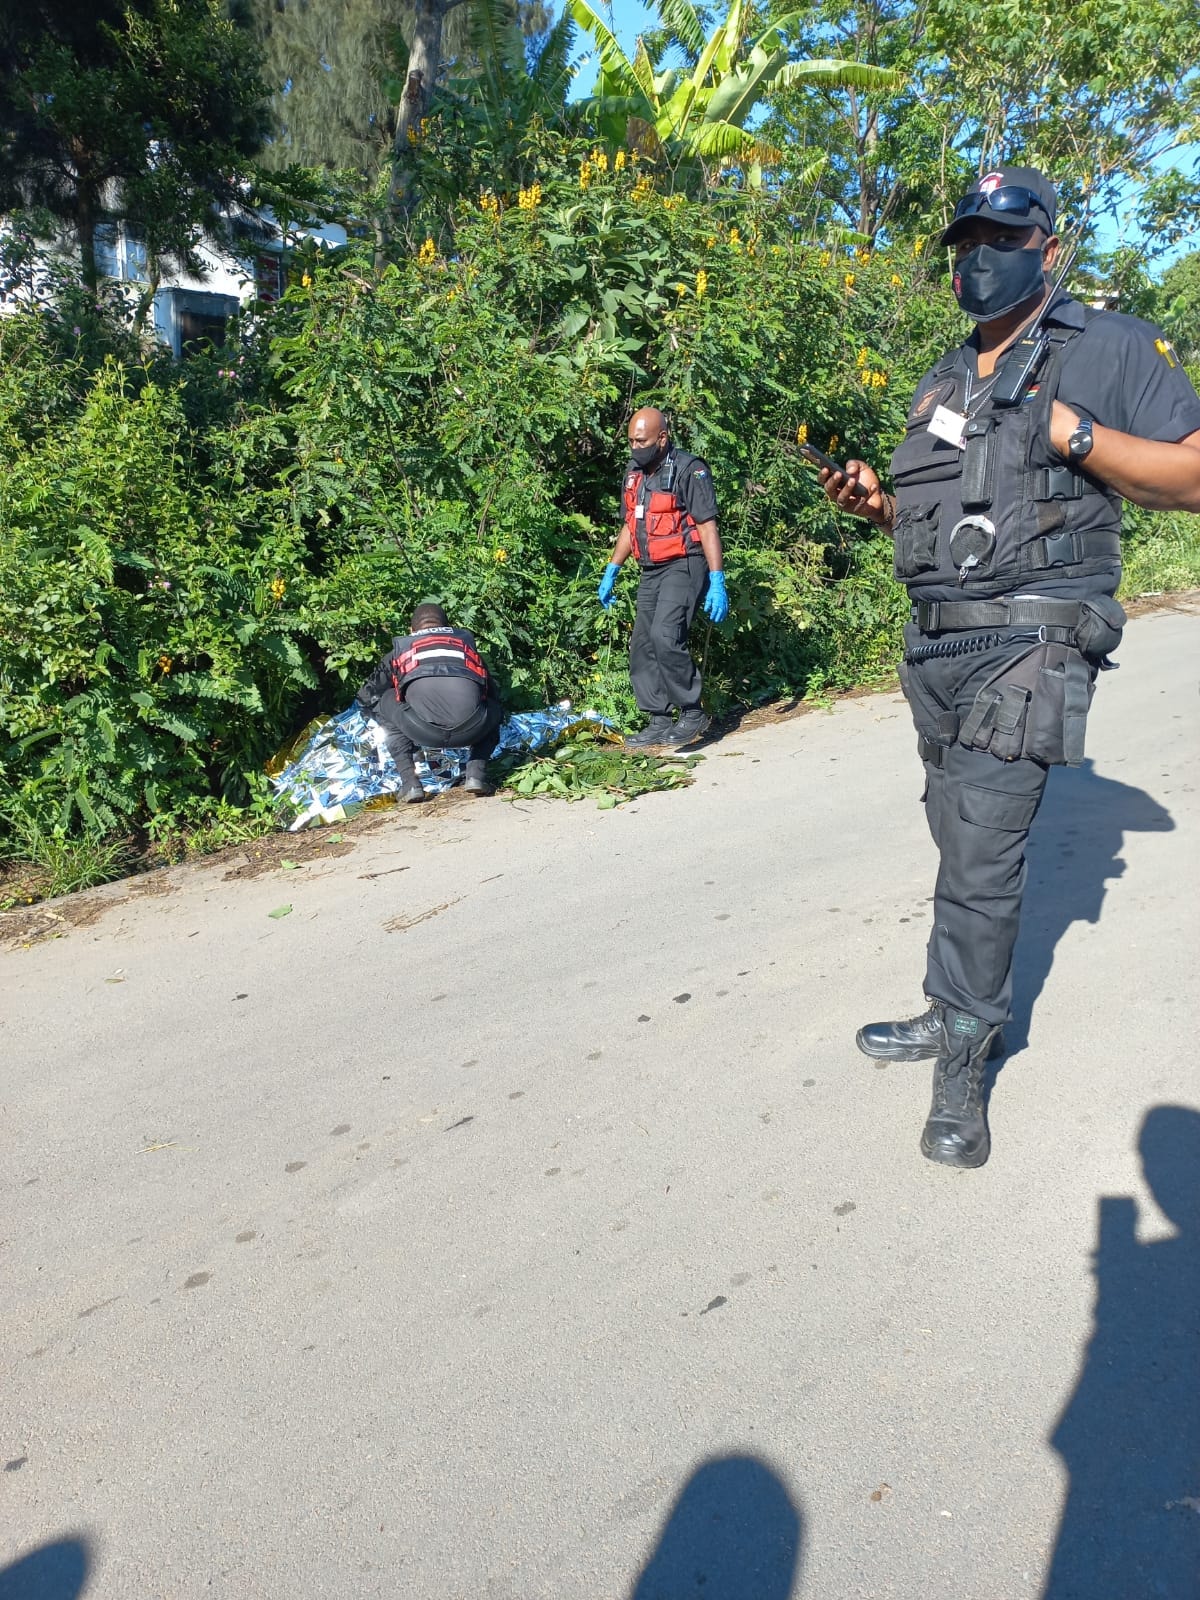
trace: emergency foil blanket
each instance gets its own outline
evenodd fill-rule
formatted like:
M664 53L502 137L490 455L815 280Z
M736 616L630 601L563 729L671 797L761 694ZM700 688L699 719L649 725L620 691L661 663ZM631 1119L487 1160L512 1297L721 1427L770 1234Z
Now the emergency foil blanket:
M310 725L310 736L299 754L275 774L268 765L280 826L291 832L340 822L367 806L390 804L403 786L386 746L386 731L353 706L325 721ZM572 729L585 722L612 729L614 723L593 711L578 712L564 702L546 709L512 714L500 727L492 757L507 751L534 751L551 746ZM417 751L414 764L417 776L428 795L443 792L462 778L469 755L467 748Z

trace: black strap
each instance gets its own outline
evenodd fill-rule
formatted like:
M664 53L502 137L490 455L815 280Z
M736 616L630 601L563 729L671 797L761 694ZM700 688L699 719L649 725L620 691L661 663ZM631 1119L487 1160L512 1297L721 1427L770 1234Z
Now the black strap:
M1021 552L1021 566L1024 571L1038 571L1096 560L1119 559L1121 552L1119 531L1114 530L1095 530L1088 532L1061 532L1031 541Z
M952 630L1029 626L1061 629L1074 632L1081 616L1078 602L1047 599L1036 596L962 602L918 601L914 604L912 618L920 630L928 633Z

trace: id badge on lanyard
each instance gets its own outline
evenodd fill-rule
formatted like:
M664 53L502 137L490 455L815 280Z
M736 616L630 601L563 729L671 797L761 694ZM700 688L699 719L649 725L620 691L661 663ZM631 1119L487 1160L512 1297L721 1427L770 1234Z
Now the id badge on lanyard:
M965 449L966 439L965 431L968 419L967 413L954 410L944 405L938 405L933 412L927 431L937 438L953 445L960 450Z

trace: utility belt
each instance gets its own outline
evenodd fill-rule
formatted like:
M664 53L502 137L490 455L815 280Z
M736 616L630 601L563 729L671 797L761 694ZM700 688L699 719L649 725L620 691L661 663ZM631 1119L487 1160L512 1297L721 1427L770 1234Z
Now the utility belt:
M1035 596L1014 596L991 600L965 601L918 601L913 603L912 620L923 633L1002 627L1043 626L1074 631L1080 622L1081 606L1079 602L1057 600Z
M963 602L917 602L912 617L922 632L945 633L948 637L920 641L908 651L900 674L916 723L923 760L942 767L947 747L954 744L985 751L1004 761L1029 758L1046 765L1078 765L1083 759L1085 726L1096 673L1119 642L1126 614L1115 600L1100 595L1075 602L1033 596L1017 596L991 601ZM1004 646L1004 652L978 690L965 716L938 699L936 689L907 668L930 660L980 654ZM966 630L990 630L962 636Z
M924 635L1002 628L1010 638L1032 637L1039 642L1073 646L1090 660L1103 665L1120 643L1127 614L1115 599L1105 596L1089 597L1077 602L1029 595L977 601L920 601L913 603L912 620ZM970 653L966 648L954 649L955 641L938 641L952 645L944 654ZM1032 636L1021 631L1034 629Z

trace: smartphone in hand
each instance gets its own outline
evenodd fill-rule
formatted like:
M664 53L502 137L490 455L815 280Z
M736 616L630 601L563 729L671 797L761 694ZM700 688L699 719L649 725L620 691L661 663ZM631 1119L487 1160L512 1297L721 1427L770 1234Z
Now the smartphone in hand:
M800 453L811 463L832 472L837 472L849 479L846 468L831 457L810 444L806 442L799 445Z

